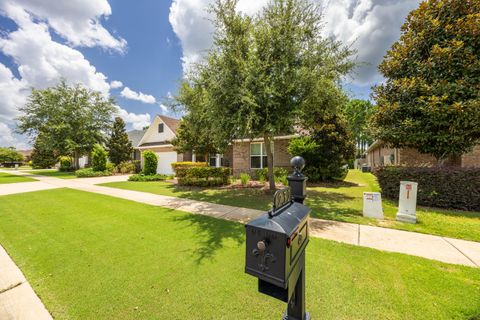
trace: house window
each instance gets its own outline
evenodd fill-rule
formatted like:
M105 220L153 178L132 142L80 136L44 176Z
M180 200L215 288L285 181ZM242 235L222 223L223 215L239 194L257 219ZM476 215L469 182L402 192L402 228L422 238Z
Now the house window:
M161 123L159 124L158 125L158 133L163 133L164 131L164 125L165 124Z
M267 155L263 141L258 143L251 143L250 146L250 165L251 169L260 169L264 168L268 166L267 159Z

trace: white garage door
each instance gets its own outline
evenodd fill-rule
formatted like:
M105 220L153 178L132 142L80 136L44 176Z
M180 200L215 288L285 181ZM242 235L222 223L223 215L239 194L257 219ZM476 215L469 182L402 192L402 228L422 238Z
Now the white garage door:
M172 174L174 173L171 166L171 163L176 162L177 162L177 152L172 151L174 152L158 152L156 153L158 161L157 169L157 173L164 174Z

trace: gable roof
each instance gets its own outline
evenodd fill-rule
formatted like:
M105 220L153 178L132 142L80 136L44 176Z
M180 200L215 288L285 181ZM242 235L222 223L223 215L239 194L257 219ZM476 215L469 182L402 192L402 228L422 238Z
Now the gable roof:
M140 142L146 131L147 130L132 130L126 133L128 134L129 139L132 143L133 148L138 147L138 146Z
M165 116L166 115L158 115L162 120L172 131L175 135L180 123L180 120L178 119L173 118Z

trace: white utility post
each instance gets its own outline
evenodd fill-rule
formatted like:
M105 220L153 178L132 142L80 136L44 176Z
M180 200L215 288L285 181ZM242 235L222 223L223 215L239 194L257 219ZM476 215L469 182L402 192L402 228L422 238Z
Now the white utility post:
M416 204L418 184L417 182L405 181L401 181L400 183L399 202L399 206L398 211L396 216L396 220L403 222L412 223L416 223Z

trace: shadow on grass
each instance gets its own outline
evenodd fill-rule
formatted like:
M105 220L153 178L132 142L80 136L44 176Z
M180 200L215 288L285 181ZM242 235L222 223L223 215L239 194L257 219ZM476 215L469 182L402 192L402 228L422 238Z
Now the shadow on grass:
M307 182L307 187L314 188L319 187L323 188L336 189L341 188L356 187L360 187L361 185L352 182L346 181L332 181L330 182L319 182L313 183Z
M340 193L335 193L326 191L310 190L307 200L307 205L312 208L311 216L316 218L340 221L348 221L347 217L362 217L362 212L357 209L346 207L342 207L343 202L355 200L360 201L362 200L360 199Z
M183 198L233 206L249 208L261 210L268 210L272 201L272 195L264 192L263 190L257 189L233 189L211 188L185 187L172 184L164 187L170 190L175 197Z
M195 262L200 265L204 259L213 260L216 251L224 247L225 241L232 240L241 245L244 241L245 228L243 224L233 222L214 218L197 214L186 214L174 219L176 221L187 222L189 226L194 226L197 230L196 236L198 237L200 247L193 252L196 257Z

